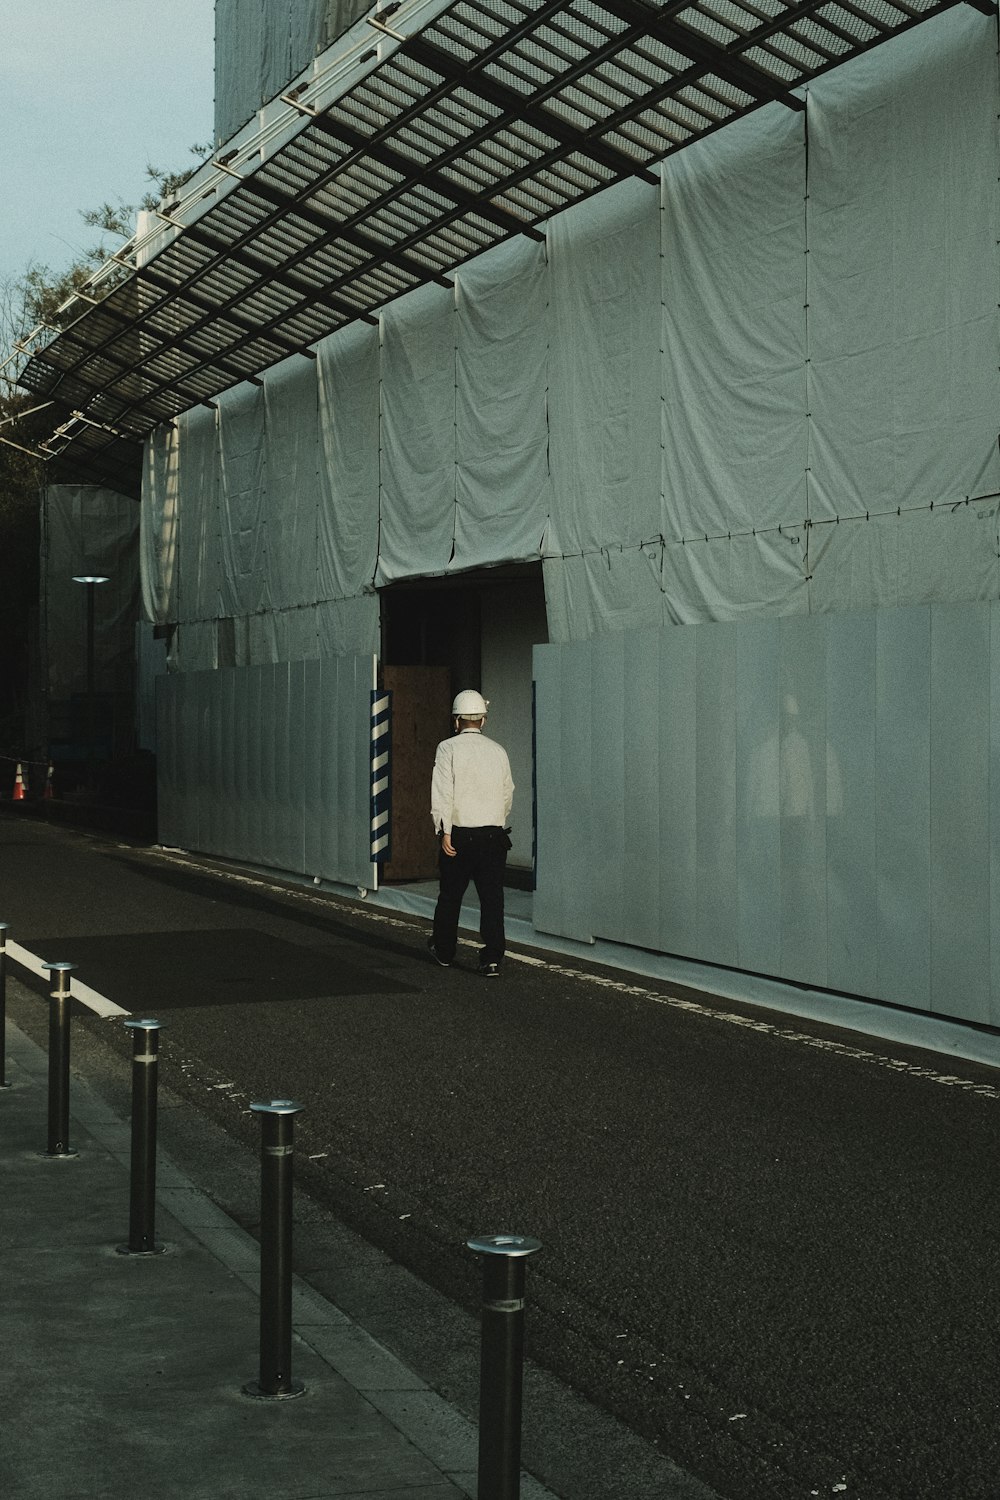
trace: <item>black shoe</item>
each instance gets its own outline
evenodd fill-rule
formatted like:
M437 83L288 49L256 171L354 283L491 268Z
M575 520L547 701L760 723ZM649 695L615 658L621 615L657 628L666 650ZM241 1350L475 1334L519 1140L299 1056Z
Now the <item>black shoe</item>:
M500 964L493 962L488 963L481 963L478 970L480 976L486 978L495 978L500 976Z
M437 953L434 943L433 938L427 939L427 949L433 960L441 967L447 968L450 967L450 961L443 960Z

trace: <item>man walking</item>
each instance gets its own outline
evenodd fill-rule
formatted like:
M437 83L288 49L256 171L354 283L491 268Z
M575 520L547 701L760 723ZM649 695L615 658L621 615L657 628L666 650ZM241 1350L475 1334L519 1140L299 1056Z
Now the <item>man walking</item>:
M479 973L486 978L498 977L505 950L503 878L510 841L504 826L511 810L514 789L506 750L482 733L489 705L478 692L467 690L458 693L452 705L454 735L437 746L431 786L431 815L440 844L439 861L440 889L428 948L438 964L448 968L454 959L462 899L471 878L479 896L481 916L480 933L483 945L480 955Z

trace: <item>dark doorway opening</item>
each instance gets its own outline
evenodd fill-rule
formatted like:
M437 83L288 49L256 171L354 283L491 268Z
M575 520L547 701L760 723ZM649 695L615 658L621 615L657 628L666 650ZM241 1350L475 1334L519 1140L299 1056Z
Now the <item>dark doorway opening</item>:
M448 668L453 696L463 687L479 687L481 676L481 598L478 590L461 586L451 586L438 580L427 580L425 585L394 587L383 591L382 637L384 666L401 667L419 666Z
M408 581L382 589L382 684L393 691L392 858L382 874L385 882L435 878L437 853L429 826L429 780L435 745L451 732L450 704L456 692L467 687L482 691L490 702L488 731L509 751L516 789L511 824L514 844L508 865L508 885L530 889L533 867L531 654L533 645L548 641L541 562L500 566L456 575Z

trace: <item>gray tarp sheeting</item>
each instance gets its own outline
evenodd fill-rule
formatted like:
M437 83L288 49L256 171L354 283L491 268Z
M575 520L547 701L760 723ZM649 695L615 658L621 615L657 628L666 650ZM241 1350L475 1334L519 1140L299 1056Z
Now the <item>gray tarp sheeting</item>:
M995 22L961 6L815 81L804 116L773 104L666 161L659 187L628 181L550 222L544 246L519 240L456 270L454 290L427 286L385 308L379 329L349 329L266 377L263 391L243 385L149 443L143 501L144 597L154 619L180 619L180 661L185 667L281 660L286 652L377 651L376 584L502 562L544 558L550 639L568 641L620 629L996 596L1000 591L998 416L998 96Z
M265 102L275 96L299 72L308 65L316 51L332 42L371 6L368 0L215 0L215 140L217 145L236 133Z

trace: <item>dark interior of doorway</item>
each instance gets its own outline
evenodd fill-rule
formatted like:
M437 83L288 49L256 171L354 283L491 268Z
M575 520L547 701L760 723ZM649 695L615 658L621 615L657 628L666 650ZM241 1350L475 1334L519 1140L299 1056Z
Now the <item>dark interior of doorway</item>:
M491 593L500 592L512 582L531 580L540 585L540 562L502 565L447 577L431 577L388 586L382 590L382 662L389 666L429 666L450 668L453 695L464 688L482 688L481 638L484 613L489 610Z
M513 582L531 580L541 589L541 564L535 563L503 565L447 577L431 577L388 586L381 591L382 666L387 667L446 668L450 675L450 697L465 688L482 689L482 622L491 605L491 595L498 595ZM506 884L512 888L532 889L532 871L508 864ZM441 731L442 737L450 731L450 722Z
M479 688L481 684L481 596L478 590L467 585L434 579L385 589L382 596L382 660L385 666L416 666L449 668L452 696L465 687Z

